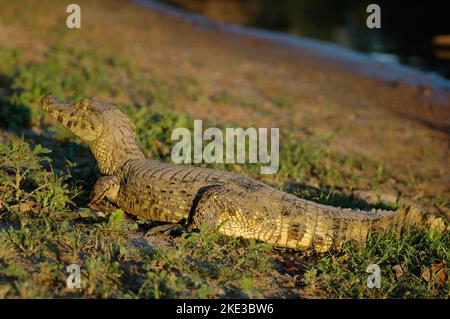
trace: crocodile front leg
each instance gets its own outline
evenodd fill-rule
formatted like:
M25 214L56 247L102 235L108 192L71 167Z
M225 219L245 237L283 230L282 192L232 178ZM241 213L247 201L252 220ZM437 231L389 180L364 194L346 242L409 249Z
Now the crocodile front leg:
M105 198L109 200L112 204L115 204L120 186L120 183L116 176L113 175L109 176L104 176L99 178L95 184L91 192L91 199L89 205L90 208L96 210L105 210L105 206L102 204L102 200ZM107 212L112 208L106 207Z

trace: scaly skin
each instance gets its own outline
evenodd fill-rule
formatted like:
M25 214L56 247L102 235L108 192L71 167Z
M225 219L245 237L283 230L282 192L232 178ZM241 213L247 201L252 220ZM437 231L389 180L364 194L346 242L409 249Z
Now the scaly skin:
M205 224L211 227L218 227L220 234L261 240L281 247L298 248L313 248L321 253L348 240L363 242L371 229L388 229L389 227L420 222L420 214L415 210L406 209L399 212L380 210L365 211L346 209L322 205L282 192L255 180L229 172L184 165L169 164L145 158L135 141L134 125L125 115L114 106L93 100L83 99L79 103L72 105L59 101L50 95L42 99L42 107L62 124L83 140L88 143L97 161L101 173L105 175L99 179L93 188L90 206L94 207L105 197L111 202L129 213L149 220L188 224L195 227Z

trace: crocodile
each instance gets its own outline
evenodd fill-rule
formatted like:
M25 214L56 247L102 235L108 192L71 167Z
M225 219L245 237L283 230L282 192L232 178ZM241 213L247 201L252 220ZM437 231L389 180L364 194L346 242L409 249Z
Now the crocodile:
M405 224L418 224L422 221L420 211L409 207L395 211L375 209L368 211L322 205L281 191L253 179L227 171L205 168L183 164L173 164L146 158L135 139L135 127L131 120L115 106L98 100L85 98L76 103L64 102L51 95L42 98L41 105L49 114L83 141L88 144L97 162L101 176L96 182L91 192L90 207L97 207L100 202L106 200L128 213L144 219L189 226L190 230L204 226L213 228L223 235L263 241L276 246L297 249L311 248L318 252L324 252L332 248L337 248L347 241L363 242L371 231L394 229L398 231Z

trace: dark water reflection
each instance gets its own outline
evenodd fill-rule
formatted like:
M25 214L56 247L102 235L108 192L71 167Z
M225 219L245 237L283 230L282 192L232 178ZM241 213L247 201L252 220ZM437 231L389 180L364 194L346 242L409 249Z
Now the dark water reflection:
M351 0L230 0L164 0L183 8L203 14L213 19L259 27L266 29L280 31L337 43L345 47L372 54L378 59L390 62L395 61L422 69L436 72L450 79L450 44L446 47L433 45L432 40L435 35L450 35L450 1L404 1L382 0L371 1ZM367 16L366 9L370 3L377 3L381 8L381 29L369 29L366 25Z

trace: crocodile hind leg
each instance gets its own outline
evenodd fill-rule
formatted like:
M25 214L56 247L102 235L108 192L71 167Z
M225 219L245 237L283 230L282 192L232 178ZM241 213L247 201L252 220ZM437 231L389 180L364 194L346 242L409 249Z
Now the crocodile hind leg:
M213 186L205 191L199 201L196 207L192 218L193 226L198 227L205 225L211 228L218 228L219 233L229 236L260 240L271 243L276 243L279 237L281 220L276 216L256 193L250 193L234 189L228 189L221 186Z
M195 209L192 219L193 227L199 227L206 224L209 228L218 228L219 233L229 236L260 240L280 247L293 248L297 249L310 247L319 252L324 252L330 249L334 242L330 236L335 231L328 215L320 214L319 206L312 204L308 207L296 206L297 201L288 202L286 198L282 201L271 199L257 191L235 188L227 188L220 186L213 186L206 190L202 195ZM344 227L338 223L336 231Z

